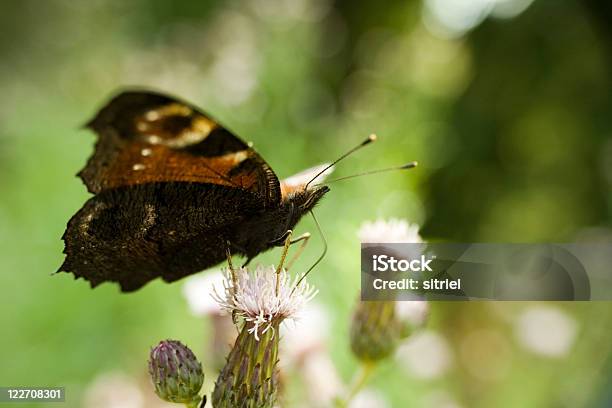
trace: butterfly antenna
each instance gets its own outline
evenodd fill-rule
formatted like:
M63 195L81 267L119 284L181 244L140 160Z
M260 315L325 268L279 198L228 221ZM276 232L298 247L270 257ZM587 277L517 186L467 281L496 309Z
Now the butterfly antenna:
M309 210L310 213L315 223L317 229L322 239L324 247L322 252L318 259L314 263L299 279L293 289L291 293L292 295L295 290L312 270L320 263L327 253L328 245L322 230L312 210Z
M357 177L365 176L375 174L392 171L402 170L406 170L411 169L417 167L418 163L415 161L399 166L368 171L361 173L356 174L342 177L330 180L325 181L325 183L315 184L318 185L322 185L330 183L349 179Z
M311 178L305 186L304 189L307 190L309 185L318 177L332 167L342 160L363 147L375 141L378 137L374 134L370 134L368 138L342 155L337 159L317 173L314 177Z

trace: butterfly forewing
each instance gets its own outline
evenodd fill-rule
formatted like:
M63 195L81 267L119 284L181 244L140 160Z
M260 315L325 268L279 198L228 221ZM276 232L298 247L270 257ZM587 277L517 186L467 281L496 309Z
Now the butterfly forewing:
M111 100L88 125L99 135L96 150L84 169L79 174L91 192L97 193L104 190L127 186L159 182L184 182L207 183L232 187L251 192L262 198L264 207L274 207L280 200L280 188L278 180L268 164L248 145L217 122L191 105L166 96L148 92L124 92Z

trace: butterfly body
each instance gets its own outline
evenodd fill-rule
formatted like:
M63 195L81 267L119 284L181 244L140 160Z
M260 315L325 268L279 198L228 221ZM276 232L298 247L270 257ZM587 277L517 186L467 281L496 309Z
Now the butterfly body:
M71 219L64 235L66 259L60 269L86 279L94 286L106 281L118 282L123 292L136 290L157 277L170 282L220 263L225 259L227 249L250 259L262 252L280 244L279 238L292 229L306 212L310 211L328 190L325 186L306 189L304 184L294 185L282 184L267 164L251 147L194 107L166 96L149 92L125 92L115 98L87 125L100 135L94 153L79 175L94 195Z

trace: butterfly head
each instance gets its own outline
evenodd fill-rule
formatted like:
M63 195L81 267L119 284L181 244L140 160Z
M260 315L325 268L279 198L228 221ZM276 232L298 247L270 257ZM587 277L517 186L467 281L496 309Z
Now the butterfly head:
M329 187L326 185L310 183L314 180L318 183L323 182L326 176L330 174L333 170L333 166L328 163L323 164L312 167L281 181L281 189L283 205L296 213L303 214L311 210L325 194L329 191Z
M285 199L285 204L291 206L301 214L303 214L313 209L318 202L330 189L327 185L320 185L306 189L296 190L288 195Z

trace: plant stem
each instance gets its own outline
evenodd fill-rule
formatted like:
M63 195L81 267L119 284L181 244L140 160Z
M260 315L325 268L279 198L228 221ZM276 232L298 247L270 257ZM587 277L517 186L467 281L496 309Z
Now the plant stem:
M361 368L358 374L354 380L345 399L340 401L337 406L342 408L347 407L351 401L358 393L364 386L367 382L373 371L376 366L376 362L371 361L362 363Z

